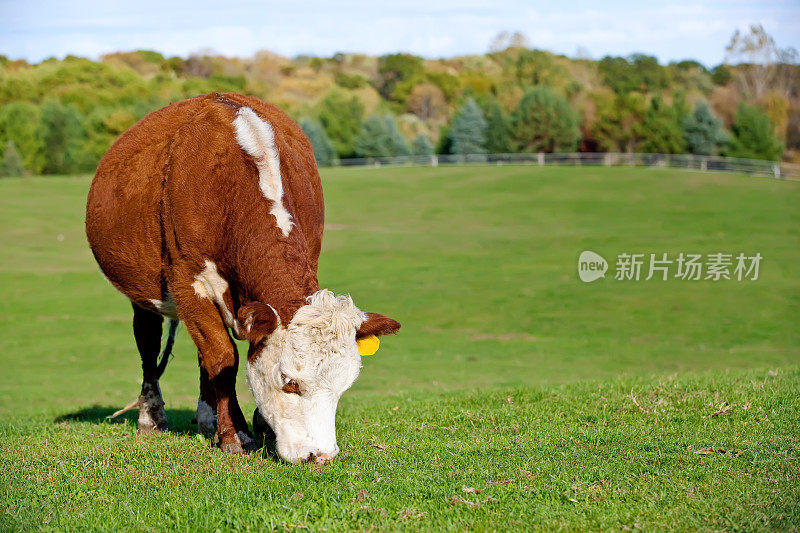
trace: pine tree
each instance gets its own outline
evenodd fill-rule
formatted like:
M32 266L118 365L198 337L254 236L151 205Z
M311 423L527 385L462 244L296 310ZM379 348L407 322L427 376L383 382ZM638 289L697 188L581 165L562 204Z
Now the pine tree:
M393 156L406 156L411 154L411 151L407 141L400 131L394 116L387 114L384 118L385 129L388 137L390 149Z
M699 155L718 155L723 147L728 141L728 136L725 131L721 120L714 116L708 104L702 100L697 103L693 112L685 117L683 121L684 137L689 152Z
M355 142L355 152L358 157L388 157L392 154L384 130L384 121L378 115L372 115L363 121L360 133Z
M413 142L412 147L412 151L413 155L424 156L428 156L433 155L434 151L433 145L428 136L422 133L420 133Z
M524 152L571 152L575 150L580 139L577 115L569 106L565 98L546 87L540 86L527 91L521 100L512 120L512 135L518 150Z
M336 155L332 144L325 131L319 123L309 118L305 118L300 122L300 126L308 137L312 145L316 161L318 166L329 166L335 159Z
M411 153L406 141L398 129L396 121L392 115L387 114L383 116L377 115L370 115L362 124L361 131L355 142L355 153L360 157L389 157L407 155Z
M455 154L479 154L486 153L487 129L487 123L480 108L472 98L468 98L465 102L458 110L455 115L452 122L450 132L450 136L452 143L451 151Z
M21 176L24 172L23 160L16 148L15 144L13 140L8 140L2 155L2 161L0 161L0 176Z
M732 125L733 135L730 146L725 155L732 157L762 159L778 161L782 154L784 147L774 135L774 127L765 113L760 109L756 107L740 104L736 114L734 124Z
M486 150L490 153L506 153L511 150L510 139L510 127L508 118L504 113L498 101L494 96L489 95L482 98L478 102L482 109L487 124L486 137Z

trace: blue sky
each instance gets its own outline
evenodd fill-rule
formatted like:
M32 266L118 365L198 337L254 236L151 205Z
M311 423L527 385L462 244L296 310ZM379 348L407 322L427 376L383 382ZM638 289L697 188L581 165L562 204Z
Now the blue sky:
M51 56L79 55L95 58L107 52L145 48L182 56L207 48L226 55L247 56L264 48L290 57L299 54L330 55L339 51L375 54L404 51L428 57L436 57L485 52L491 39L501 31L522 31L534 47L574 56L579 48L593 58L642 52L657 56L662 62L692 58L711 66L724 60L724 48L735 29L761 22L781 47L800 47L800 0L760 1L742 0L660 3L611 1L545 2L513 0L460 0L456 1L406 0L396 3L367 2L350 0L301 2L227 1L79 0L0 0L0 54L36 62Z

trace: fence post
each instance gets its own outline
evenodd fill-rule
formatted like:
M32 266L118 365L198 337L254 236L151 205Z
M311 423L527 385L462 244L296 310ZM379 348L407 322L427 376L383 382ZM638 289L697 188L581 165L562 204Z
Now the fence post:
M538 152L537 157L537 161L539 166L543 166L545 162L545 156L543 152Z
M706 157L702 157L701 159L700 170L703 171L707 171L707 159Z
M773 173L775 178L780 179L781 177L781 172L780 165L778 164L774 164L773 167Z
M438 156L435 154L434 153L431 157L431 166L434 167L438 167Z

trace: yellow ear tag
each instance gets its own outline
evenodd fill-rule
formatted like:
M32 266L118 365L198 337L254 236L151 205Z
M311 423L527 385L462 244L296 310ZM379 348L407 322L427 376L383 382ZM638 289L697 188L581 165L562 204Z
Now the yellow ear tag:
M365 337L358 340L357 341L358 350L361 356L370 356L377 352L380 342L379 337L372 335Z

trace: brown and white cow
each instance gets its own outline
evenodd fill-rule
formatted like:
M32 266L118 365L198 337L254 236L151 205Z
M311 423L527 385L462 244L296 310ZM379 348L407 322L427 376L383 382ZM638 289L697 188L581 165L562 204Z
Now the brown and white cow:
M328 461L336 455L335 413L340 396L356 379L361 367L357 338L398 332L400 323L378 314L360 312L349 296L336 296L318 286L317 271L324 220L322 189L311 145L303 131L279 109L250 96L214 93L179 102L147 115L119 138L102 159L88 195L86 229L89 243L104 275L133 302L133 329L143 368L138 425L141 432L165 430L166 419L158 381L165 368L178 320L183 321L197 348L201 378L197 415L199 429L215 431L215 439L224 450L237 453L256 447L236 398L237 349L230 335L250 342L245 370L260 413L276 434L278 454L287 461ZM163 316L171 321L166 346L159 361Z

